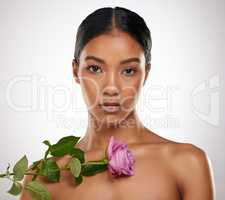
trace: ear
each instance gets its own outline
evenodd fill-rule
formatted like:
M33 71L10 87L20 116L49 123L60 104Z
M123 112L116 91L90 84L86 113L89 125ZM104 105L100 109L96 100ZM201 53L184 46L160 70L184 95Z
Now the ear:
M75 59L73 59L72 64L73 77L74 77L76 82L79 84L80 84L80 81L78 75L79 64L77 60Z
M148 77L149 72L151 68L151 64L148 64L148 66L146 66L145 75L143 85L144 86L146 81Z

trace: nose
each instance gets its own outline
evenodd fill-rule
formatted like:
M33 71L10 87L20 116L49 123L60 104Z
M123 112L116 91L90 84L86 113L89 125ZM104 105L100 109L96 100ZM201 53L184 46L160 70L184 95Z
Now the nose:
M118 89L114 86L108 86L104 88L103 91L103 95L108 96L117 96L119 94Z
M106 76L106 84L103 90L103 95L114 96L119 94L119 90L117 84L118 84L118 80L116 78L117 74L112 72L110 75Z

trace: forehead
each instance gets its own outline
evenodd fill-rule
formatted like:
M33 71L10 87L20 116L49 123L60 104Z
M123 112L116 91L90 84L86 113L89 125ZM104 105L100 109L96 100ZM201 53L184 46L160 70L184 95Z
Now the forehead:
M131 57L137 57L141 59L139 60L144 60L144 52L142 48L139 43L128 34L124 32L120 32L116 31L118 32L114 32L107 34L103 34L94 38L87 43L81 52L80 57L81 62L86 56L91 55L105 59L107 61L118 61Z

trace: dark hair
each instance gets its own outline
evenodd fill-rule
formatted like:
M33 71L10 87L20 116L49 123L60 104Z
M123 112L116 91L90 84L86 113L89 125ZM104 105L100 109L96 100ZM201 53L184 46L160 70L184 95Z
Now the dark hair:
M78 29L76 37L76 42L75 47L74 58L75 62L79 63L79 57L82 50L87 43L93 38L102 34L111 32L115 28L122 31L127 33L131 36L140 44L144 51L146 63L147 70L151 69L150 68L152 43L150 30L148 28L143 18L136 13L132 11L125 8L119 7L111 8L113 7L104 7L96 10L90 14L83 20Z

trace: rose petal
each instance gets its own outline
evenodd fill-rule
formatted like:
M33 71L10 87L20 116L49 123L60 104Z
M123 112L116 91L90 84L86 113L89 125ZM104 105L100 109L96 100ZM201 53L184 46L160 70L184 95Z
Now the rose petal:
M130 150L129 152L128 145L118 140L115 140L113 136L111 136L110 139L107 151L108 161L109 159L108 165L108 169L110 173L114 176L129 175L129 176L134 175L134 169L133 167L134 163L134 159L132 154Z

